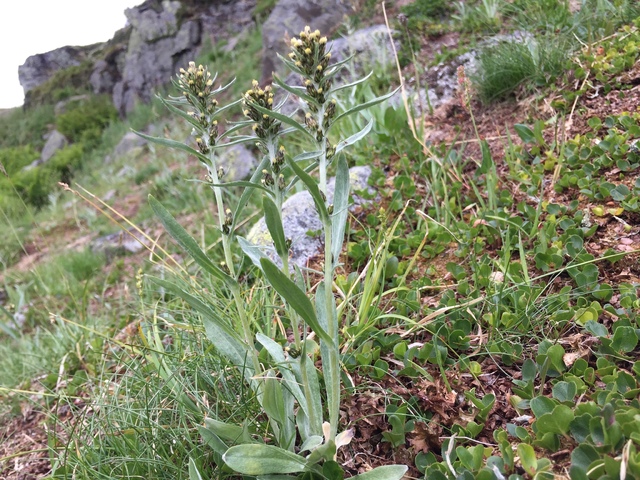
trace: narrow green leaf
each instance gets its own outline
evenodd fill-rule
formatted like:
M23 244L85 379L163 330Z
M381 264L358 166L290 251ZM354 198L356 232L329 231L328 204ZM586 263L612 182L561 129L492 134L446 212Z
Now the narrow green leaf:
M408 467L404 465L388 465L374 468L373 470L351 477L354 480L401 480L408 469Z
M201 250L197 243L164 207L160 202L150 195L149 202L153 210L160 220L168 232L177 242L194 260L199 265L207 272L231 287L237 282L211 261L207 255Z
M229 446L222 441L214 432L207 428L203 426L198 426L198 431L202 438L204 443L212 449L217 455L219 459L215 462L222 461L222 455L228 450Z
M242 218L242 212L249 200L251 196L254 191L253 189L245 189L242 193L238 202L235 212L233 216L233 223L231 227L232 233L235 229L236 223L239 218ZM249 181L254 184L259 183L259 179L262 175L262 170L266 168L270 163L270 159L265 155L252 175Z
M192 480L203 480L203 479L196 465L194 460L190 456L189 461L189 468L188 466L189 474L189 479Z
M239 187L252 188L259 189L264 191L273 197L273 193L271 190L260 183L257 183L249 181L234 181L220 184L212 184L208 183L208 186L225 188L226 187Z
M295 377L293 367L285 358L283 347L272 339L259 332L256 336L257 341L263 345L277 365L285 383L285 387L290 391L303 410L307 411L307 402L298 382Z
M332 229L332 260L331 258L333 268L338 260L343 244L348 213L348 209L350 181L349 169L346 161L342 155L338 160L335 180L334 203L334 211L331 225Z
M199 160L208 165L210 161L207 157L198 151L181 142L170 139L158 137L154 137L134 130L132 130L135 134L149 141L150 142L154 143L171 148L183 151L198 158Z
M254 443L246 427L235 425L224 422L211 418L205 418L204 422L205 424L205 428L217 436L233 443L243 442L244 443Z
M367 109L375 105L387 100L397 93L400 87L387 94L376 98L364 103L358 105L342 113L335 118L329 128L329 130L342 118L358 112L359 111Z
M313 139L313 135L306 129L307 128L296 121L296 120L278 112L268 109L254 103L251 105L259 112L275 119L294 128L298 131Z
M275 74L273 78L274 83L286 91L294 95L305 101L310 103L317 104L317 101L311 97L306 93L306 88L302 87L289 86L284 82Z
M317 370L312 359L307 356L305 351L299 358L299 363L293 367L298 367L297 375L302 381L302 368L306 373L306 386L307 407L304 411L309 425L309 430L311 435L318 435L322 434L323 407L322 406L320 387Z
M289 164L299 178L306 186L313 199L320 218L324 224L329 221L329 217L325 203L319 188L317 182L297 164L290 160Z
M226 464L236 472L246 475L257 475L282 474L302 472L305 467L307 462L305 458L281 448L269 445L254 444L250 445L240 445L232 447L224 454L223 458Z
M526 125L522 124L515 124L514 127L518 135L525 144L533 143L536 140L535 135L531 128Z
M361 78L351 83L342 85L332 89L331 92L334 94L342 90L354 87L365 82L366 81L372 76L373 72L372 70L371 72L364 77Z
M273 371L269 371L263 380L264 390L262 398L262 406L267 415L274 421L281 425L285 423L286 416L282 386L276 377Z
M167 109L171 112L179 116L195 127L199 127L199 122L192 116L183 110L174 105L171 101L169 101L160 95L155 95Z
M262 270L270 283L274 288L320 338L331 343L331 338L319 324L313 307L307 295L274 264L269 259L261 259Z
M264 216L266 224L275 246L277 254L282 258L284 257L288 257L289 252L286 244L286 240L281 217L280 212L274 202L268 197L264 197L263 200Z
M203 316L203 321L207 337L212 343L226 358L237 366L242 366L246 363L246 359L250 352L248 348L229 324L225 322L222 318L207 305L199 299L185 291L178 286L168 281L153 277L149 277L152 282L158 285L170 293L182 299L195 310ZM245 368L250 369L247 365Z
M255 266L257 266L262 272L262 267L259 261L264 258L267 259L267 255L263 251L265 246L255 245L244 238L239 236L236 239L242 250L249 258Z
M336 155L341 151L347 147L357 142L363 138L371 131L373 124L373 119L371 119L367 125L362 129L358 132L352 135L346 139L339 142L336 146Z
M293 162L298 162L310 160L317 160L323 152L319 151L313 151L311 152L304 152L300 154L293 158ZM337 152L337 148L336 146L336 150Z

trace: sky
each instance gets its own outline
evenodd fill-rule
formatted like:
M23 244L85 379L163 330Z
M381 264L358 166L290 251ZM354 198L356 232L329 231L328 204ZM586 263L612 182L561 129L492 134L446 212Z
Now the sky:
M109 40L115 32L126 25L125 9L141 4L144 0L0 0L0 109L23 105L24 93L18 79L18 67L24 63L27 57L39 53L43 53L67 45L76 45L81 46Z

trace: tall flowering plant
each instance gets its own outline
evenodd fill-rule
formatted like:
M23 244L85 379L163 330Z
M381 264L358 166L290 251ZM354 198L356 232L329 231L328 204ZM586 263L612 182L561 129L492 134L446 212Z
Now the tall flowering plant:
M275 85L262 87L255 80L240 101L246 120L233 123L221 134L218 128L218 116L236 103L220 108L214 96L229 87L214 88L215 80L205 67L190 64L187 70L181 70L175 83L183 95L162 100L169 109L187 120L194 128L195 148L172 140L146 137L151 140L195 155L205 167L216 202L226 267L218 267L159 202L151 197L151 205L169 232L204 270L226 285L232 294L240 325L235 325L213 307L177 285L162 279L151 280L180 297L201 314L208 338L223 356L241 369L268 419L274 444L264 443L249 435L246 426L233 425L217 419L207 418L201 430L206 440L228 467L241 474L267 477L271 475L313 478L343 479L343 470L336 462L337 449L349 442L353 434L349 429L338 434L341 395L340 374L340 335L333 286L338 259L343 245L349 198L349 170L342 150L366 136L373 126L371 122L354 135L332 144L328 135L341 136L335 126L339 120L389 98L394 92L343 112L337 110L336 96L343 90L365 82L365 78L347 85L335 86L337 75L351 58L332 64L326 37L307 27L291 43L291 51L287 57L280 57L289 69L301 77L302 86L289 85L276 76ZM323 281L314 294L306 291L299 270L292 279L289 263L290 240L285 237L282 215L283 203L293 185L300 181L310 194L323 227L324 251ZM268 334L247 314L241 294L239 273L231 247L234 240L259 269L285 305L293 339L292 345L283 345L288 340ZM236 234L236 220L246 205L248 197L256 189L262 192L265 221L279 261L278 266L261 250ZM216 152L221 148L243 141L254 141L264 156L249 181L224 183ZM303 120L281 113L282 104L274 105L274 88L280 88L304 104ZM314 147L293 157L281 145L282 136L291 133L305 136ZM390 465L362 474L363 478L396 480L402 477L407 467ZM242 185L245 189L233 213L226 203L225 188ZM336 174L333 196L327 187L327 171L334 162ZM252 134L234 135L241 130L250 127ZM318 353L322 368L322 376L316 365ZM198 475L195 463L191 461L190 470Z

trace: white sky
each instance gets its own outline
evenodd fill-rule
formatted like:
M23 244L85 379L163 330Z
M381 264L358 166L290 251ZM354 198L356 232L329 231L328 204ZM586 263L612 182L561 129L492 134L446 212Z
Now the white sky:
M144 0L0 0L0 108L8 108L22 105L24 99L23 90L18 81L18 68L31 55L48 51L67 45L86 45L109 40L117 30L126 25L125 9L141 4Z

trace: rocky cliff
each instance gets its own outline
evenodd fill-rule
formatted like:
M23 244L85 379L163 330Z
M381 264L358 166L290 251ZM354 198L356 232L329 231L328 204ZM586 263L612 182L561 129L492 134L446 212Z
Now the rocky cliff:
M124 11L129 24L108 42L90 47L65 47L29 57L19 69L19 78L25 92L26 106L36 98L43 98L47 83L56 75L60 75L72 68L76 69L74 78L76 82L85 82L84 87L98 94L109 94L121 115L126 115L138 101L148 101L156 88L167 83L178 69L196 56L207 39L213 44L224 40L232 44L235 37L256 26L254 12L259 0L148 0L138 6ZM353 12L352 0L278 0L263 26L263 81L270 77L277 60L275 53L286 51L285 38L294 36L308 24L329 34L342 24L345 14Z

